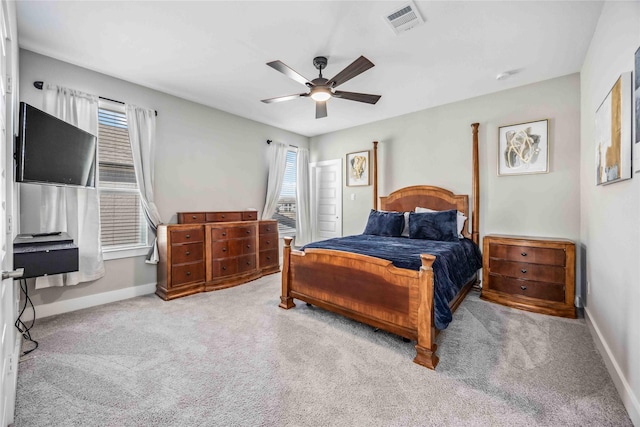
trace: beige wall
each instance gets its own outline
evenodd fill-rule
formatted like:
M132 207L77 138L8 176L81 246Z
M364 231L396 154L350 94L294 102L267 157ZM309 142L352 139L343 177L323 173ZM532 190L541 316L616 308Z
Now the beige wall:
M42 91L33 88L33 81L42 80L110 98L158 110L155 185L156 204L164 222L176 222L176 211L205 210L227 210L251 208L262 209L266 190L267 166L267 138L304 147L308 147L308 138L217 110L25 50L20 50L20 100L42 108ZM106 261L107 276L97 281L68 288L53 288L33 292L31 296L35 304L51 303L156 282L156 266L145 264L143 257ZM21 193L21 231L38 231L39 217L39 186L23 185Z
M346 153L372 148L371 141L379 140L379 196L406 186L424 184L440 186L461 194L471 194L471 123L479 122L481 193L480 231L482 235L490 233L561 237L577 240L579 236L579 178L580 164L579 159L580 81L578 73L555 79L466 100L346 130L311 138L312 161L344 158ZM497 138L499 126L537 120L549 118L549 130L551 157L549 174L497 177ZM345 187L343 195L344 235L359 234L364 229L368 213L372 206L372 187ZM351 200L351 194L355 194L355 200Z
M621 73L634 70L634 51L640 47L640 2L605 2L598 25L581 71L581 143L580 147L581 167L581 239L586 257L586 276L584 281L589 283L586 299L586 312L598 339L602 341L602 352L635 426L640 424L640 306L640 178L636 173L633 179L605 186L595 186L595 112Z

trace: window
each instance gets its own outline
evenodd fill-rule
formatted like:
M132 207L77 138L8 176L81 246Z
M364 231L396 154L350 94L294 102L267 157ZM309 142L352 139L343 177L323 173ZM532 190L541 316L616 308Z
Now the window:
M296 231L296 168L297 152L292 150L288 150L286 160L286 165L282 187L276 211L272 218L278 220L278 231L281 236L294 236Z
M101 242L105 252L128 249L136 247L147 246L147 232L148 228L145 216L143 212L136 180L127 124L127 119L122 106L114 105L101 101L98 116L99 127L98 136L99 183L101 231ZM146 252L131 254L132 255L142 255Z

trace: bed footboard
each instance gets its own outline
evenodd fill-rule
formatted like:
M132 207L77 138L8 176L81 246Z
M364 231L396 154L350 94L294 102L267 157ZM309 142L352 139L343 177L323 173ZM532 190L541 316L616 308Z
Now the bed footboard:
M289 309L295 306L292 299L296 298L322 308L387 331L417 341L415 363L434 369L439 360L435 354L434 299L434 286L432 265L436 258L431 255L421 255L422 265L420 272L395 267L390 261L352 253L321 249L309 249L305 252L293 250L291 246L292 238L285 237L283 258L281 308Z

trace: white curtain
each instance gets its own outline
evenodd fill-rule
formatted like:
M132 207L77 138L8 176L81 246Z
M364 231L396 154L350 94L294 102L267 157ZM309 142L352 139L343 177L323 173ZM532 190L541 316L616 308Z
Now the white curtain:
M297 153L296 176L296 192L297 204L296 227L296 238L295 242L296 246L301 246L311 242L311 227L310 204L310 190L309 167L309 150L305 148L298 148Z
M41 232L62 231L68 233L79 249L79 271L69 273L37 278L35 288L75 285L79 283L97 280L105 275L100 238L100 217L98 192L96 188L85 188L41 186ZM78 91L53 85L47 85L43 88L44 96L43 110L94 135L98 134L98 97Z
M269 170L266 199L261 218L264 219L271 219L275 211L282 187L286 165L286 158L288 149L288 145L276 141L272 141L269 146Z
M143 209L149 225L155 233L161 220L158 210L154 202L154 171L155 149L156 123L155 111L130 105L126 105L126 111L129 134L133 157L136 179L140 192ZM147 257L146 262L152 264L159 263L159 257L156 239Z

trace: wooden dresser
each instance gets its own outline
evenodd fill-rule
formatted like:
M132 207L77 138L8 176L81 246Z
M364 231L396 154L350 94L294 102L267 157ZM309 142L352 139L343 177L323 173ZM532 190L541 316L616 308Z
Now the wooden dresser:
M483 278L481 298L490 301L516 308L540 313L572 318L577 317L574 304L575 288L575 244L568 240L518 236L488 235L483 238Z
M158 242L160 257L156 294L162 298L168 300L200 292L225 288L237 285L280 271L279 260L277 220L256 220L257 211L238 211L236 212L201 212L177 213L180 224L162 225L158 227Z

